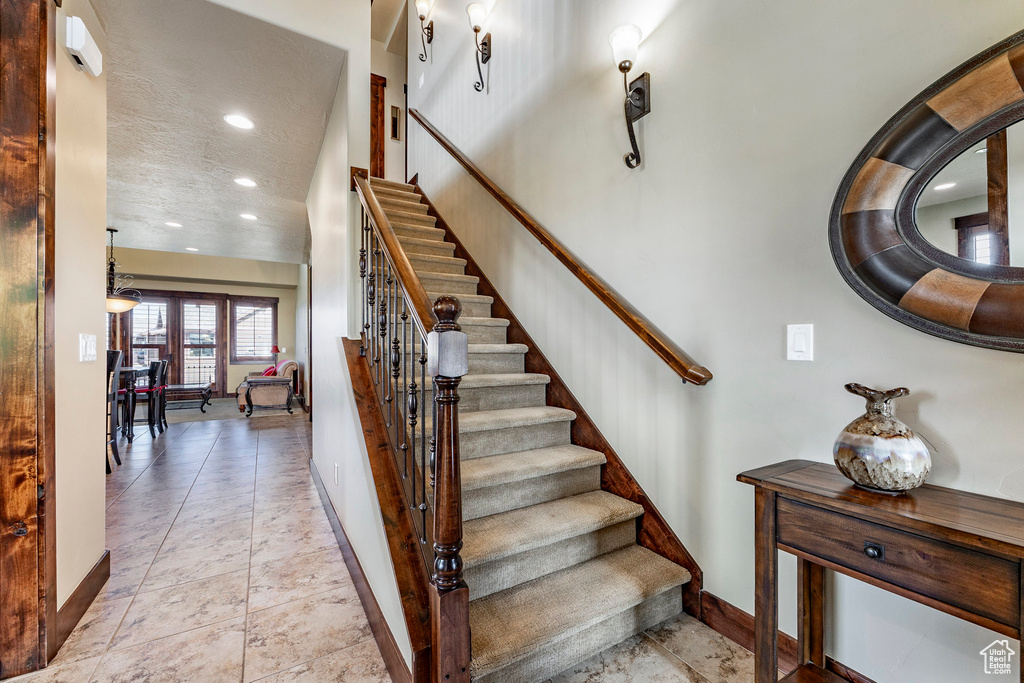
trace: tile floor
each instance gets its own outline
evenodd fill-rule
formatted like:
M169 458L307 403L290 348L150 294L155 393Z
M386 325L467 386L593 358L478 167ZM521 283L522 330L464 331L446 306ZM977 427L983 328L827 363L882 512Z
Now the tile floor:
M142 430L132 447L122 449L123 465L107 478L107 545L111 553L111 578L48 669L12 680L31 683L186 682L319 682L376 683L390 680L308 471L309 423L302 415L174 424L155 440ZM551 679L556 683L605 683L646 682L739 683L753 680L752 655L684 614L639 635Z

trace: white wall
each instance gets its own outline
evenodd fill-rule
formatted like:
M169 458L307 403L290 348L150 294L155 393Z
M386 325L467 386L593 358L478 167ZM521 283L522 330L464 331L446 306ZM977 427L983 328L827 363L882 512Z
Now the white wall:
M350 189L350 165L367 167L369 147L354 148L349 126L353 120L369 127L369 107L361 118L350 116L346 87L339 87L307 202L312 238L312 319L313 407L313 458L351 544L366 575L376 599L406 659L411 662L411 647L385 536L383 524L342 345L345 336L358 337L356 293L357 289L358 213L353 216L358 203ZM354 78L346 62L341 79ZM369 5L365 6L367 35L369 30ZM367 93L369 89L368 71L364 72Z
M407 179L405 172L406 127L405 122L406 97L403 90L406 80L406 65L404 57L387 51L387 45L379 41L371 40L371 72L386 78L385 99L385 179L404 183ZM391 135L391 106L399 107L400 113L400 140L392 140ZM395 30L403 30L402 26Z
M912 389L897 412L934 447L933 483L1024 501L1024 446L1020 445L1024 371L1020 356L938 340L891 320L859 298L840 278L829 252L827 229L834 192L858 152L891 115L937 78L1024 24L1024 6L999 0L864 0L860 2L700 0L562 0L491 0L486 29L494 35L488 94L474 92L473 40L462 1L435 0L434 62L421 66L412 50L409 57L410 106L418 108L480 167L670 336L716 374L707 387L686 386L486 195L444 152L413 124L408 169L420 182L702 566L707 589L749 612L753 607L753 490L735 481L738 472L793 457L830 462L833 439L864 405L842 389L845 382ZM979 651L995 638L990 632L855 582L830 580L828 652L878 682L985 681ZM651 72L653 112L638 125L645 166L628 171L621 158L629 147L622 119L622 83L608 49L608 34L621 23L639 23L646 35L635 72ZM812 364L785 361L785 324L814 323L817 346ZM781 625L792 634L795 628L795 562L785 554L781 563Z
M295 359L303 370L304 380L302 389L308 405L308 401L310 389L310 369L309 318L310 312L309 303L308 266L299 264L297 268L297 287L295 293L295 346L294 355Z
M919 231L926 240L939 249L954 256L958 255L958 238L954 222L954 218L988 212L988 200L987 195L957 200L918 208L916 214L916 220ZM1011 255L1013 250L1015 233L1011 230ZM1022 232L1024 232L1024 223L1022 223ZM1024 242L1024 234L1022 234L1022 242Z
M105 551L105 487L103 458L105 453L105 276L103 271L106 211L106 73L94 78L76 69L67 51L57 47L55 222L55 448L57 597L60 608ZM106 38L89 0L65 0L57 27L57 45L63 45L64 15L80 16L102 51L106 51ZM79 333L96 335L99 358L91 362L79 362Z

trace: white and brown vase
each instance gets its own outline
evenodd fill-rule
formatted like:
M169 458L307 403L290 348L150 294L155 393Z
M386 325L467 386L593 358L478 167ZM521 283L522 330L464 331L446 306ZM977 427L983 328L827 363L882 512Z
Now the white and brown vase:
M867 399L866 413L846 426L835 441L833 452L836 465L844 475L862 487L889 492L901 492L921 486L932 468L928 447L910 428L894 416L893 399L910 394L907 388L899 388L888 391L878 391L853 382L844 386L848 391Z

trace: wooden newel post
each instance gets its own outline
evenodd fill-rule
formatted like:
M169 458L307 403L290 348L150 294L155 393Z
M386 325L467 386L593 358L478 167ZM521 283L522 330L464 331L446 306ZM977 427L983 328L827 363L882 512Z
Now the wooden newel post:
M433 310L438 322L428 337L428 372L433 377L437 417L436 426L436 452L434 498L434 547L435 557L430 599L433 677L436 683L468 683L470 679L470 657L469 591L463 577L463 565L460 553L462 546L462 512L457 389L463 375L468 373L468 338L457 323L462 304L455 297L441 296L434 302Z

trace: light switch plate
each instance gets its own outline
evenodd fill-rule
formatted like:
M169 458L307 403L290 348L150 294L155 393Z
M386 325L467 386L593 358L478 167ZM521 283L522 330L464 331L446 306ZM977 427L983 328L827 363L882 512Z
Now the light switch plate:
M97 336L89 334L79 334L80 362L91 362L97 360Z
M787 360L796 361L813 361L813 324L791 324L787 326Z

